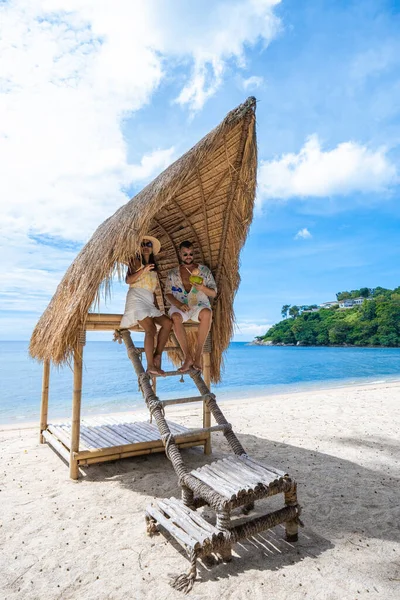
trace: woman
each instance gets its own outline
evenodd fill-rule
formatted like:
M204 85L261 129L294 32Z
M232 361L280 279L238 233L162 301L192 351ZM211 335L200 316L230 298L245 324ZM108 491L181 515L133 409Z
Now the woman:
M147 373L157 375L166 375L161 368L161 357L172 327L172 321L155 306L155 291L158 283L157 268L154 258L160 251L161 245L157 238L150 236L144 236L141 242L141 256L137 255L129 266L125 281L130 287L127 296L124 314L120 324L120 328L128 328L138 323L145 331L144 347L147 361ZM156 348L154 352L154 339L157 333L156 324L161 327L158 336Z

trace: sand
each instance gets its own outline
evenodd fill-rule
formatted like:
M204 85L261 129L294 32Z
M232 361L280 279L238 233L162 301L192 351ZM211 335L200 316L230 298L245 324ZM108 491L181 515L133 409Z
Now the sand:
M305 526L296 545L285 542L283 527L278 527L234 548L234 560L230 564L220 563L211 568L200 565L198 579L189 597L195 599L327 599L400 598L400 471L399 466L400 384L392 383L334 389L224 402L223 408L249 455L287 471L297 479ZM89 466L78 483L69 480L67 467L48 445L39 445L37 427L11 427L1 430L1 466L0 589L2 598L41 599L168 599L185 597L168 586L168 574L186 571L188 563L177 547L160 535L152 538L146 536L143 513L146 504L154 499L180 495L171 463L161 454ZM213 457L205 457L199 449L184 450L185 459L192 469L228 451L222 434L213 437ZM168 410L168 417L186 424L199 425L200 408L192 406Z

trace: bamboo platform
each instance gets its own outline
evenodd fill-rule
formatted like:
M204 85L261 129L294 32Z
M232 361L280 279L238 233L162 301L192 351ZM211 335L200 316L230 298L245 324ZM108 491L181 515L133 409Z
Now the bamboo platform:
M164 451L164 446L157 427L147 422L141 423L132 421L126 422L106 416L81 419L83 348L85 344L85 331L115 331L121 322L122 314L111 314L89 313L84 329L81 333L80 341L74 353L74 373L72 407L72 420L64 423L48 423L50 368L50 361L45 359L43 369L42 392L40 423L40 443L48 442L69 465L71 478L75 480L79 478L79 467L97 463ZM205 454L211 454L211 432L215 429L210 426L210 412L207 407L206 396L197 396L163 401L163 406L194 402L202 402L203 427L192 430L170 422L172 432L180 448L203 446ZM206 380L210 381L210 349L203 351L204 376ZM199 323L185 323L185 328L197 328ZM176 348L176 341L170 340L166 349ZM144 332L138 325L131 328L131 331ZM182 375L177 371L171 371L165 375ZM156 381L153 377L153 390L156 390ZM144 348L137 348L141 353Z
M96 463L164 451L164 445L161 439L157 426L149 422L137 422L108 415L81 419L79 443L79 451L73 453L73 457L80 467ZM41 431L44 438L69 464L71 453L71 440L72 424L70 420L62 423L47 424L47 430ZM192 432L184 426L168 421L169 426L175 437L177 444L182 448L197 446L204 446L207 442L209 434L200 432L196 429Z

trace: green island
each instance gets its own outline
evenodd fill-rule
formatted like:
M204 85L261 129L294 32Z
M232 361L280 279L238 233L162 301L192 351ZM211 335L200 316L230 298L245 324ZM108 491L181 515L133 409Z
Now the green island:
M326 302L320 305L300 306L283 305L281 313L283 320L272 326L264 336L255 337L255 344L266 345L330 346L367 346L400 347L400 286L393 290L378 287L373 289L367 288L336 293L336 301Z

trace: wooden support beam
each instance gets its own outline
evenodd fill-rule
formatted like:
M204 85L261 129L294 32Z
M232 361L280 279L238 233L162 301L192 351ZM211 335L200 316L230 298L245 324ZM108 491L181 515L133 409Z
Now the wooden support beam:
M192 397L185 397L167 400L160 401L161 405L165 407L165 406L181 404L188 403L196 402L200 402L204 400L204 396L194 396Z
M46 430L44 430L42 434L45 441L54 448L59 455L69 464L70 462L70 454L63 444L56 438L53 434Z
M82 365L83 345L79 345L74 351L74 362L73 385L72 419L71 428L70 468L70 478L74 480L78 480L79 472L78 463L74 454L79 452L80 422L81 408L82 384Z
M47 429L48 409L49 389L50 367L50 360L45 360L43 364L42 394L41 399L40 425L40 435L39 440L41 444L45 443L45 439L42 432Z
M229 423L221 425L216 425L206 428L191 429L186 432L179 433L178 435L174 436L176 440L179 439L188 438L192 436L201 435L203 436L208 433L220 431L226 431L227 429L231 429L231 425Z
M88 313L85 328L87 330L112 331L119 328L123 314L92 313ZM198 328L198 323L189 321L183 324L185 328ZM144 331L139 325L135 325L128 330L137 332L144 333Z
M211 368L210 353L206 351L203 355L203 377L206 384L210 390L211 381L210 366ZM210 410L207 405L206 401L203 400L203 427L208 429L211 425L211 414ZM206 455L210 455L212 451L211 442L211 436L212 435L208 434L208 438L206 443L204 447L204 452Z

